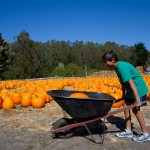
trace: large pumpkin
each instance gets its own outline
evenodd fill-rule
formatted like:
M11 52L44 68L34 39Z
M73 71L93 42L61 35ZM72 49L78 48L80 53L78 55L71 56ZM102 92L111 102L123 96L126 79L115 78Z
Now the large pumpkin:
M82 93L77 92L79 93L74 93L69 96L69 97L74 98L88 98L90 97L86 94Z

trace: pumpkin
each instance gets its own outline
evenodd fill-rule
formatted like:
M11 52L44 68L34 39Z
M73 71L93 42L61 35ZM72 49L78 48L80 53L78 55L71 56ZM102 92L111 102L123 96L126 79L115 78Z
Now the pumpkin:
M32 107L37 108L41 108L45 106L45 100L41 97L36 96L32 96L32 98L31 103Z
M11 80L8 84L10 89L13 89L14 87L13 81L12 83Z
M12 98L10 97L12 96L6 96L2 104L2 107L5 109L11 109L15 107L15 104Z
M124 100L122 100L116 103L113 103L112 108L121 108L119 107L123 106L124 102Z
M69 97L74 98L88 98L90 97L86 94L82 93L77 92L79 93L74 93L69 96Z
M14 92L10 95L12 95L12 98L15 104L20 104L21 102L21 98L22 100L21 94L18 92Z
M22 97L21 104L22 107L29 107L31 105L31 101L32 97L31 93L22 93Z
M46 94L45 97L46 95L46 101L47 103L53 100L53 99L50 95Z
M0 108L2 108L3 99L0 95Z
M33 93L36 92L37 88L35 85L31 85L29 88L29 91Z
M147 98L150 102L150 91L147 95Z

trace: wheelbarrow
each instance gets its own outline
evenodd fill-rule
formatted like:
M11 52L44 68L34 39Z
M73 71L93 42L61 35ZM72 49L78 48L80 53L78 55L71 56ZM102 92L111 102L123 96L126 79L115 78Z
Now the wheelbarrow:
M135 105L132 105L117 109L118 110L111 111L112 105L116 100L114 97L106 93L100 92L91 92L81 91L61 90L49 90L51 91L47 91L47 92L63 110L73 118L69 119L71 118L62 118L58 120L52 124L52 130L51 130L53 139L54 138L60 137L64 138L68 138L74 135L74 129L77 127L81 126L85 127L85 128L91 137L91 140L96 143L103 143L104 139L104 133L106 128L105 121L106 118L113 115L121 112L127 109L131 109L135 107ZM93 122L99 122L103 127L103 131L101 135L101 140L96 140L92 134L88 126L88 124ZM86 94L90 98L77 98L69 97L69 96L74 93L82 93ZM118 100L117 101L117 102L121 100L122 99Z

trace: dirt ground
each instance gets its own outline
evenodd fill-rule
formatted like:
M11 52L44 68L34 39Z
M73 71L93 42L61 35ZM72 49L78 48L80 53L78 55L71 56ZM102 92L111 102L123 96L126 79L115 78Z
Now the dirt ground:
M107 118L106 121L106 125L108 129L105 131L103 144L96 144L90 140L91 138L84 129L80 127L76 128L76 133L73 137L66 139L53 139L51 132L52 123L59 119L63 117L64 115L61 108L53 101L47 104L44 108L40 109L36 109L31 107L25 108L20 107L22 106L17 106L15 109L9 110L0 109L0 150L100 150L98 149L105 150L120 150L118 149L127 150L142 150L142 149L146 150L150 149L149 146L149 142L138 143L131 140L132 139L127 139L115 137L115 133L123 129L125 124L124 116L123 112ZM149 130L150 132L150 102L148 102L148 106L143 108L142 109ZM132 118L133 126L133 130L135 135L141 132L137 121L134 115ZM98 132L94 126L95 123L91 123L89 126L92 130L93 137L97 140L102 140L99 136Z

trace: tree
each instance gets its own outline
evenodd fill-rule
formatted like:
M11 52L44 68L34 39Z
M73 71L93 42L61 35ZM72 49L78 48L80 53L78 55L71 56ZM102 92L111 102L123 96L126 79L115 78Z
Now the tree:
M85 64L88 71L88 76L90 72L98 70L107 69L102 61L101 57L106 50L112 50L116 52L120 60L128 61L129 62L136 66L142 64L146 59L149 63L148 56L147 49L145 48L143 43L138 43L134 46L119 45L114 42L106 42L104 45L96 43L79 41L71 42L52 40L44 43L40 42L36 42L30 39L29 33L23 30L17 37L15 42L10 45L0 36L0 42L1 46L0 57L1 64L0 65L0 72L5 78L10 79L14 79L35 78L53 76L85 76ZM64 68L58 67L58 63L63 63L65 67ZM6 56L2 55L5 50ZM9 55L9 49L11 53L11 57ZM13 55L13 59L10 59L12 57Z
M20 73L20 78L32 78L41 77L42 75L42 71L40 69L43 67L39 67L44 65L40 64L42 60L44 62L43 60L45 55L41 45L38 43L31 40L28 32L24 31L23 31L17 36L17 40L13 45L13 50L15 54L13 65L10 67L15 69L11 71L14 72L19 76ZM17 70L18 72L17 74L16 72Z
M135 45L135 49L133 55L135 55L136 56L135 63L136 66L142 66L147 62L149 55L149 53L144 44L145 43L140 42L136 44Z
M5 73L9 68L9 64L11 63L13 53L11 51L11 46L7 41L2 38L2 33L0 33L0 78L3 79L4 79Z
M85 76L85 74L84 70L81 66L77 66L76 64L71 63L69 64L65 67L66 76L70 77L73 76L78 77Z

